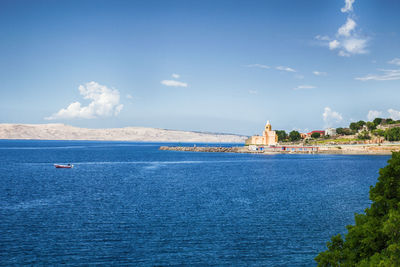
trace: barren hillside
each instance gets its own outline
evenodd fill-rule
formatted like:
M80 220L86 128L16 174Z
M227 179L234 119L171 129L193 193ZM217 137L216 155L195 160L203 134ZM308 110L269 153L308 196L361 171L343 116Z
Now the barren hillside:
M169 130L152 128L138 127L112 128L108 129L96 129L80 128L62 124L0 124L0 139L30 139L53 140L98 140L121 141L142 141L165 142L192 142L235 143L243 143L247 137L238 135L229 134L207 133L184 131Z

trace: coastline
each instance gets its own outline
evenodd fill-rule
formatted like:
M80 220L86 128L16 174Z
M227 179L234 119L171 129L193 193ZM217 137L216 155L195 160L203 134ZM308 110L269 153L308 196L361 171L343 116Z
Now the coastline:
M242 147L214 147L196 146L190 147L186 146L160 146L159 150L172 151L195 152L227 153L236 153L259 154L324 154L347 155L391 155L395 151L400 151L400 144L387 144L383 145L362 145L328 146L317 146L315 150L311 151L283 151L278 149L268 150L269 149L261 150L250 150L249 147L244 146Z

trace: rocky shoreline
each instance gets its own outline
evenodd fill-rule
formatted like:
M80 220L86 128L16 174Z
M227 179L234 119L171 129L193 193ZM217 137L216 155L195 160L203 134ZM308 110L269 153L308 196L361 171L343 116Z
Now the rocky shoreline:
M366 145L360 146L356 145L338 146L320 146L314 151L283 151L279 149L251 150L247 146L239 147L216 147L194 146L191 147L187 146L161 146L159 150L175 151L196 152L226 153L239 153L262 154L332 154L355 155L390 155L394 151L400 151L400 144L387 144L385 145Z

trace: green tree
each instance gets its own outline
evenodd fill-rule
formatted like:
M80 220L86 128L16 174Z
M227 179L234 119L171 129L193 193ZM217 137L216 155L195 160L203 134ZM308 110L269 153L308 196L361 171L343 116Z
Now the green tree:
M359 133L357 137L360 139L364 140L368 139L372 139L371 138L369 134L369 132L364 130L364 132L363 130L360 134Z
M377 130L373 130L372 133L377 136L384 136L385 135L385 131L381 129L375 129Z
M396 128L387 129L385 132L384 136L387 141L400 141L400 127L394 127Z
M352 133L350 129L348 128L337 128L336 131L337 134L342 135L351 135Z
M351 132L355 133L362 128L362 124L361 126L360 124L356 122L352 122L351 124L350 122L349 128L353 131Z
M351 135L352 133L352 131L348 128L339 128L336 130L340 129L338 133L337 131L338 134L345 135Z
M283 141L287 140L288 136L286 132L283 130L276 130L276 133L278 137L278 141Z
M327 250L319 254L315 259L319 266L400 266L400 152L393 152L392 157L388 162L388 165L380 170L380 175L378 181L374 187L370 186L370 198L372 202L371 206L365 210L365 214L355 214L355 225L351 225L347 226L348 231L344 240L340 234L332 237L330 242L327 242Z
M289 133L289 137L290 141L297 141L301 139L301 136L299 132L294 130Z
M360 130L365 124L366 126L366 122L361 120L357 122L357 124Z
M336 133L339 135L344 135L344 128L338 127L340 128L336 128Z
M314 138L318 138L322 135L320 133L316 132L315 132L311 134L311 137Z
M362 129L363 126L366 125L366 122L361 120L357 122L354 122L350 123L349 127L354 133L361 129Z
M386 125L387 124L391 124L396 123L392 120L394 119L388 118L386 119L385 120Z
M375 118L373 121L373 122L376 126L381 124L383 119L381 118Z
M369 131L375 130L376 128L376 127L375 123L371 122L367 122L366 125Z

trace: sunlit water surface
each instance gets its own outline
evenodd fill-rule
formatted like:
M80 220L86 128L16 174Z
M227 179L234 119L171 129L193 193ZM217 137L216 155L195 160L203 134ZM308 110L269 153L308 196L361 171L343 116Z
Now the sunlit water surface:
M0 141L0 265L14 265L102 264L109 265L214 265L313 266L315 257L332 235L345 232L345 225L354 223L354 213L363 211L370 203L368 197L369 186L376 184L379 168L384 167L389 156L300 155L263 155L158 151L160 144L120 142L53 141ZM55 169L52 163L74 163L74 169Z

